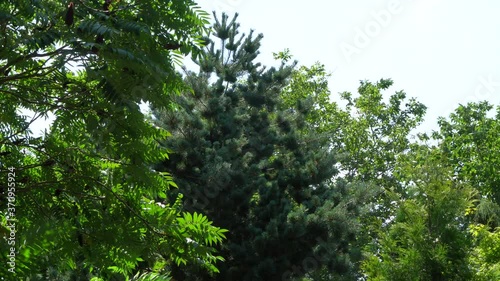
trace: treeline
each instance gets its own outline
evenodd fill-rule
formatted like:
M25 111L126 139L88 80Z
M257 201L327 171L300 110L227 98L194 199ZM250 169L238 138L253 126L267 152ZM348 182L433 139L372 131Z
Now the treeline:
M329 73L322 63L301 67L287 50L274 54L275 66L264 66L257 60L263 35L241 31L236 16L214 15L213 20L192 1L78 1L62 4L57 1L11 1L0 3L0 110L1 228L2 235L0 276L7 280L369 280L500 280L500 106L493 117L493 106L485 102L460 105L451 115L438 119L439 130L413 135L424 117L427 107L402 91L394 91L391 80L361 81L357 93L340 93L344 106L332 101L328 85ZM49 129L39 137L29 130L32 123L47 116L55 118ZM198 67L177 72L175 66L188 54ZM151 107L148 115L139 107L143 101Z

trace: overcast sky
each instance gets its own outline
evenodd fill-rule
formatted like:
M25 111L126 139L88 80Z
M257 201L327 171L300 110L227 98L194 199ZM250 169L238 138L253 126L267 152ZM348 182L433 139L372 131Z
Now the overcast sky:
M334 96L343 91L356 92L360 80L376 81L382 78L392 78L395 83L387 94L403 89L409 97L415 97L428 107L427 119L421 129L426 131L436 128L437 117L447 115L461 103L471 101L488 100L496 105L500 103L500 1L488 0L477 1L449 0L376 0L352 1L322 0L297 1L293 0L199 0L200 6L207 11L224 11L231 15L238 11L242 29L246 34L249 28L264 34L261 51L261 56L257 59L267 65L273 65L272 53L288 48L300 64L310 65L317 61L322 62L333 75L329 85Z
M356 92L360 80L376 81L382 78L392 78L395 83L385 95L404 89L408 97L415 97L428 107L426 120L418 131L429 131L436 128L437 116L448 116L460 103L464 104L470 101L487 100L496 105L500 105L500 13L500 1L490 0L471 1L455 0L371 0L358 1L316 0L303 1L291 0L198 0L201 7L207 11L226 12L231 16L238 11L241 31L247 33L251 29L264 34L259 60L265 65L275 65L271 54L288 48L301 65L310 65L317 61L322 63L333 73L330 84L333 99L338 101L338 93L345 91ZM38 136L48 125L48 121L39 120L31 127Z

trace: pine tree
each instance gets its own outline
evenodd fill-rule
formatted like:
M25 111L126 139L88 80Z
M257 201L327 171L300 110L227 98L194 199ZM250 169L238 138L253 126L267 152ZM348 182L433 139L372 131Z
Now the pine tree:
M160 164L156 168L171 173L179 187L175 192L181 193L185 198L183 207L187 210L205 213L217 225L228 230L227 241L219 250L226 261L218 265L221 273L215 276L202 276L193 269L182 268L173 274L176 280L196 280L195 274L202 280L288 280L301 277L309 277L318 272L330 272L323 280L348 274L352 266L349 243L355 238L358 225L356 217L360 205L356 196L348 196L350 185L337 179L336 158L324 138L318 138L312 129L308 129L307 114L313 107L308 98L301 99L293 106L286 106L280 95L285 88L296 63L288 64L284 61L279 67L266 68L255 62L263 36L250 31L248 36L238 34L237 14L231 21L224 13L220 20L215 16L214 41L208 38L206 47L195 61L199 67L199 73L185 71L185 81L194 91L181 94L174 102L179 106L173 111L152 110L157 124L173 134L163 144L173 151L169 160Z

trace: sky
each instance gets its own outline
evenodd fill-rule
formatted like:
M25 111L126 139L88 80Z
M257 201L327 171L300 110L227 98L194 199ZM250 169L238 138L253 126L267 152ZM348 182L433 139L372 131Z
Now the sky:
M384 93L387 97L397 91L404 90L408 97L414 97L428 107L425 121L417 131L426 132L437 129L437 117L448 116L460 104L487 100L496 105L500 105L500 16L500 1L490 0L471 1L455 0L358 0L351 1L323 0L298 1L294 0L198 0L200 6L207 11L225 12L231 16L238 12L241 31L247 33L251 29L264 35L258 60L267 66L278 65L271 54L288 48L299 64L309 66L316 62L322 63L333 74L329 82L333 100L338 101L340 92L348 91L355 94L361 80L377 81L383 78L392 78L395 84ZM50 125L49 120L37 120L31 128L36 136Z
M225 12L231 16L237 12L242 32L248 33L250 29L263 34L261 55L256 59L266 65L276 65L271 52L278 52L288 48L300 65L310 65L319 60L332 74L330 85L333 100L338 100L338 93L346 91L356 93L360 80L378 81L382 78L392 78L395 84L385 92L386 96L403 89L409 97L414 97L428 107L426 119L419 131L437 130L437 117L448 116L458 105L474 101L487 100L496 105L500 105L500 13L500 1L488 0L473 1L455 0L368 0L360 1L314 0L305 1L287 0L200 0L199 5L207 11Z

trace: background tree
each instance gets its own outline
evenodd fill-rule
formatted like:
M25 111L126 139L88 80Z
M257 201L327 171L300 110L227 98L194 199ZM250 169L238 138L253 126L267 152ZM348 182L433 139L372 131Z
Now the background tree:
M221 274L214 277L200 276L199 280L290 280L294 278L310 276L327 267L331 274L323 280L333 280L334 276L347 275L353 267L350 258L350 242L354 240L359 226L356 217L362 205L363 195L368 196L360 187L355 197L349 191L351 187L344 181L333 179L337 174L335 155L327 143L316 135L307 119L314 105L302 98L297 105L287 104L281 95L296 65L283 62L280 67L267 69L254 61L257 56L262 35L239 35L235 16L231 21L224 13L220 19L216 17L214 27L214 39L201 53L196 62L200 68L198 73L185 71L185 80L194 91L182 93L174 102L180 106L173 111L154 110L157 124L173 134L165 140L165 146L177 152L171 154L171 160L160 164L161 169L174 175L180 189L171 191L185 195L184 209L206 213L218 225L229 230L227 242L219 248L226 261L220 265ZM182 268L173 276L178 280L198 280L193 269Z
M478 224L480 225L471 225L470 232L474 238L476 246L473 250L470 257L470 264L475 275L473 280L483 281L490 280L496 280L500 278L500 228L497 227L493 232L485 225Z
M500 107L497 107L496 114L492 114L493 105L486 102L479 102L459 106L449 117L438 119L439 131L433 132L432 139L437 142L437 146L448 163L453 168L455 181L470 184L476 191L476 202L468 211L471 215L469 222L470 232L474 238L474 249L470 257L470 266L474 273L474 280L498 280L500 260L496 250L500 247L498 238L500 219L499 193L500 180L498 167L500 163L500 145L498 137L500 133Z
M396 206L390 202L404 197L404 190L401 184L394 174L399 158L410 150L412 146L412 132L423 120L426 108L423 104L412 98L408 100L404 91L398 91L394 94L386 95L387 91L393 83L391 79L382 79L375 83L362 80L356 96L348 92L341 93L338 102L331 100L332 95L328 87L328 80L330 76L323 65L319 62L309 67L301 66L292 73L290 84L283 91L283 98L286 106L301 106L306 103L312 108L307 114L306 121L312 125L308 127L320 139L328 143L332 150L338 152L339 160L338 166L342 176L354 186L358 183L368 187L371 205L364 203L368 211L363 213L362 220L364 230L358 234L357 241L352 246L352 253L360 253L386 219L391 215ZM274 55L278 59L287 60L292 55L287 50ZM361 261L361 255L357 256L356 261ZM353 187L351 191L357 190Z
M161 107L170 107L170 95L185 88L180 77L175 73L173 64L181 56L199 47L208 17L191 1L141 1L77 1L66 3L58 1L11 1L0 2L0 166L3 182L1 188L2 208L7 208L6 197L9 193L5 180L9 171L16 180L15 214L1 212L2 233L8 234L7 215L16 218L15 275L2 265L0 275L10 280L47 280L121 280L133 276L137 272L146 279L155 274L165 275L173 263L195 262L215 272L214 262L221 259L214 254L212 244L221 242L223 231L214 226L202 215L180 212L180 201L166 205L166 192L173 183L170 175L152 170L150 164L166 159L167 151L159 146L157 141L168 134L146 121L138 105L142 101ZM29 127L35 120L49 116L55 117L50 129L39 138L30 132ZM10 245L2 242L0 246L1 253L10 253ZM4 254L0 258L3 265L8 264ZM34 117L27 116L22 112L32 112Z
M382 79L375 83L367 81L361 81L357 96L353 97L352 93L344 92L340 94L340 104L331 100L332 93L328 90L328 79L330 75L326 71L324 65L317 63L310 67L303 66L293 74L291 82L284 92L284 99L288 105L296 104L302 100L308 100L314 109L308 113L308 121L313 124L316 132L320 136L328 140L333 147L342 155L340 170L345 173L348 180L374 182L385 188L394 187L395 182L392 177L392 173L396 164L397 155L408 150L411 142L411 133L423 120L426 109L424 105L413 98L408 100L405 91L398 91L385 100L383 91L388 90L393 83L391 79Z
M362 269L368 280L471 280L472 272L469 263L469 253L472 247L471 238L467 231L468 221L465 211L473 206L475 191L465 183L458 182L453 180L453 171L446 162L440 159L439 151L426 149L413 153L405 161L401 161L396 173L396 177L403 185L406 194L400 200L392 202L396 207L393 215L383 222L378 234L373 236L372 243L367 244L368 257L363 263Z
M310 67L303 66L293 72L291 81L283 93L285 103L289 106L307 103L313 108L307 115L307 119L316 135L328 143L334 151L338 151L339 159L338 168L348 182L360 182L372 184L373 192L380 194L371 198L380 205L375 216L386 216L382 212L391 209L391 202L397 194L402 194L401 186L394 176L394 170L398 162L397 158L410 150L413 138L412 133L423 120L426 109L425 105L412 98L408 99L405 91L399 91L385 98L384 91L389 89L393 82L389 79L382 79L375 83L367 81L361 81L357 97L348 92L340 93L340 102L331 101L332 95L328 88L328 75L323 64L317 63ZM277 58L291 56L287 52L276 54Z
M493 228L500 225L500 169L500 125L500 107L497 108L496 116L491 114L493 106L487 102L460 105L448 118L442 118L438 119L439 131L433 133L433 139L439 142L440 149L453 168L458 180L470 183L479 193L480 203L476 213L478 222L489 224Z
M460 105L449 117L438 119L439 131L433 132L431 137L421 134L418 142L411 144L408 151L399 155L394 176L403 187L399 193L399 199L393 202L398 210L380 226L380 235L372 235L371 247L366 248L371 254L362 266L369 280L398 280L398 276L418 280L493 280L497 278L498 272L497 237L499 208L496 202L496 188L497 175L495 171L498 147L498 116L489 116L492 106L485 102ZM422 182L422 175L435 180Z

